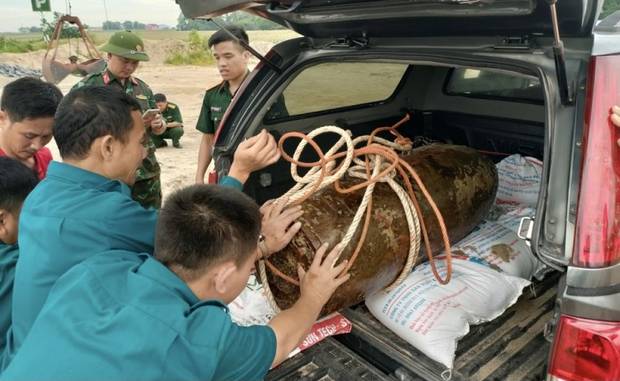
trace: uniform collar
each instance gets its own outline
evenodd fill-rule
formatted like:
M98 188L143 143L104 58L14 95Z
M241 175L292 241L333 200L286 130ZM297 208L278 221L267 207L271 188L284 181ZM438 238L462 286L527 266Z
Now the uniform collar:
M137 271L137 273L141 274L161 284L168 289L172 290L191 306L190 308L190 312L204 305L211 305L224 308L227 312L228 310L225 304L217 300L211 300L201 301L187 285L187 284L174 273L160 262L148 254L140 254L144 261L144 262Z
M225 90L229 90L229 81L225 80L223 80L219 86L218 91L219 92L223 91L225 88ZM249 74L250 72L248 69L245 74L241 83L242 84L245 80ZM235 95L233 94L232 94L230 95Z
M91 188L101 188L105 186L112 186L112 188L120 188L121 193L128 195L130 195L131 191L127 185L117 180L112 180L93 172L68 164L55 161L51 161L49 167L48 166L47 178L59 178Z
M13 244L7 244L2 241L0 241L0 254L4 254L5 253L13 250L17 250L18 249L18 245L17 243ZM1 258L2 255L0 255Z
M116 81L120 84L122 84L122 82L111 72L106 68L103 73L102 76L103 81L106 86L110 83L114 81ZM131 76L127 79L130 80L133 85L138 85L138 81L132 76Z
M229 82L227 81L222 81L219 86L217 90L218 93L222 92L224 90L228 90L229 88Z
M0 268L10 265L14 265L17 261L18 256L19 252L18 243L12 245L6 244L0 241ZM3 279L0 275L0 281Z

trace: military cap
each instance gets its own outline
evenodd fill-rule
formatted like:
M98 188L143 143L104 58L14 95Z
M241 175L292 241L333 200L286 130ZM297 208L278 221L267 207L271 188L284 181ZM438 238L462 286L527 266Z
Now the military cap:
M105 45L100 50L129 59L140 61L149 61L149 56L144 51L144 44L141 38L132 32L130 31L120 31L113 34Z

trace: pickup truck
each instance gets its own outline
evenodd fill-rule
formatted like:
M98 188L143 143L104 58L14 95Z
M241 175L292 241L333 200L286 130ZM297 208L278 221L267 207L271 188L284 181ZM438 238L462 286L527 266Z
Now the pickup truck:
M420 137L469 146L493 155L518 153L543 160L543 176L535 215L522 219L521 234L538 258L554 271L525 291L519 301L494 321L471 328L470 334L460 340L453 369L447 369L428 358L379 323L362 304L342 311L353 323L352 333L331 338L295 356L268 374L269 380L551 380L555 381L620 380L620 151L617 145L618 132L609 119L609 107L620 102L620 11L598 22L601 0L444 0L369 0L363 1L341 0L176 0L187 18L211 18L239 8L293 29L303 36L277 44L260 62L236 94L217 130L214 152L215 168L213 178L227 174L234 150L243 139L265 129L276 135L291 131L309 132L323 125L337 125L362 136L377 127L391 125L408 113L413 116L399 131L411 138ZM283 160L252 175L244 187L259 203L282 194L293 185L288 162ZM284 100L287 113L273 111ZM325 149L331 142L326 139L318 143Z

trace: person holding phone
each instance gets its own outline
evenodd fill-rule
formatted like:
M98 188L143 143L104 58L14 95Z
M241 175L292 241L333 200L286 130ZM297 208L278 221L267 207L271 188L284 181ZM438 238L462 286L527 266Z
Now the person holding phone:
M143 81L133 76L141 61L148 61L149 57L144 51L144 44L141 38L130 31L120 31L112 35L107 44L100 49L108 54L108 61L107 68L102 72L89 75L76 84L73 89L85 86L110 86L118 89L129 95L139 103L144 114L143 119L148 136L146 140L147 154L137 171L135 183L132 188L132 198L137 201L145 208L152 207L160 209L162 200L160 177L161 170L155 155L156 148L151 138L154 136L163 134L166 130L166 124L162 117L161 113L144 113L150 109L158 109L151 88Z
M180 139L184 135L183 125L183 121L180 110L178 105L167 100L166 95L162 93L158 93L154 95L157 106L165 121L167 126L166 130L162 135L154 136L152 138L157 148L167 146L165 139L171 139L174 148L181 148Z

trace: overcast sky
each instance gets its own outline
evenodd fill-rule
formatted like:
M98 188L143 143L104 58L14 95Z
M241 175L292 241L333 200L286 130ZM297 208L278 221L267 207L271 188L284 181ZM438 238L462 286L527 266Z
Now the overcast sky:
M107 8L108 20L113 21L138 21L144 23L166 24L174 27L181 10L174 0L105 0L106 7L104 7L104 0L71 0L71 11L72 15L78 16L83 23L98 27L106 20L105 8ZM15 32L21 27L39 26L40 22L40 13L32 12L31 0L0 0L0 32ZM66 13L66 0L51 0L52 11ZM52 12L44 12L49 21L52 16Z

